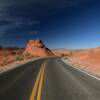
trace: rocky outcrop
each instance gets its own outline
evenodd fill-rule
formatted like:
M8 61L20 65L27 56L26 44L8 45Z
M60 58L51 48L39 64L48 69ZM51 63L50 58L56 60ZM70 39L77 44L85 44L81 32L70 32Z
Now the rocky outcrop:
M41 41L43 40L37 39L35 40L29 40L26 45L26 47L24 53L25 54L30 54L34 56L54 56L53 52L45 46L43 42Z

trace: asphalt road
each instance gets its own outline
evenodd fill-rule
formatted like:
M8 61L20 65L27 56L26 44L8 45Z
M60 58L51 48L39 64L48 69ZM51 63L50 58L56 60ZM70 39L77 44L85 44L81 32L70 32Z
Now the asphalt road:
M81 72L76 69L71 67L72 66L67 65L60 60L60 58L50 58L46 59L43 59L39 60L23 65L20 67L4 73L2 74L0 74L0 100L100 100L100 81Z

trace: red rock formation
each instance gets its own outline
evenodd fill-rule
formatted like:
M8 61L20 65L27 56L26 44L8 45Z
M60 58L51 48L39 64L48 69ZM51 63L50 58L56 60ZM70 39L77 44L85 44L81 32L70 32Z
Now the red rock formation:
M39 39L35 39L37 40L30 40L27 42L26 49L25 48L24 54L27 54L28 53L34 56L54 56L54 55L51 50L46 47L45 46L41 40Z
M87 71L95 73L97 74L98 71L100 74L100 47L98 47L96 48L86 49L73 51L73 55L69 60L70 62L79 66L85 70L89 70Z

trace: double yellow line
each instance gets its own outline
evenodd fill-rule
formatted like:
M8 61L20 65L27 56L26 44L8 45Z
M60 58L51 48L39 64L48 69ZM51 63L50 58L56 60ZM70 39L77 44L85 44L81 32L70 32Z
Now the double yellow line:
M47 63L47 59L42 65L40 70L37 76L36 81L32 90L31 96L30 96L29 100L41 100L41 93L42 89L43 79L45 68Z

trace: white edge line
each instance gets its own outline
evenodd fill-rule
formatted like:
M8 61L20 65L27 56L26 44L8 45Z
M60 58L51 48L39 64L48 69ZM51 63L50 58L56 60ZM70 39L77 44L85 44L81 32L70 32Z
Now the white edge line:
M97 77L93 75L88 73L88 72L82 70L74 66L70 63L68 63L68 62L63 59L65 58L61 58L61 62L62 61L66 64L76 69L81 72L82 72L87 75L100 81L100 78Z

